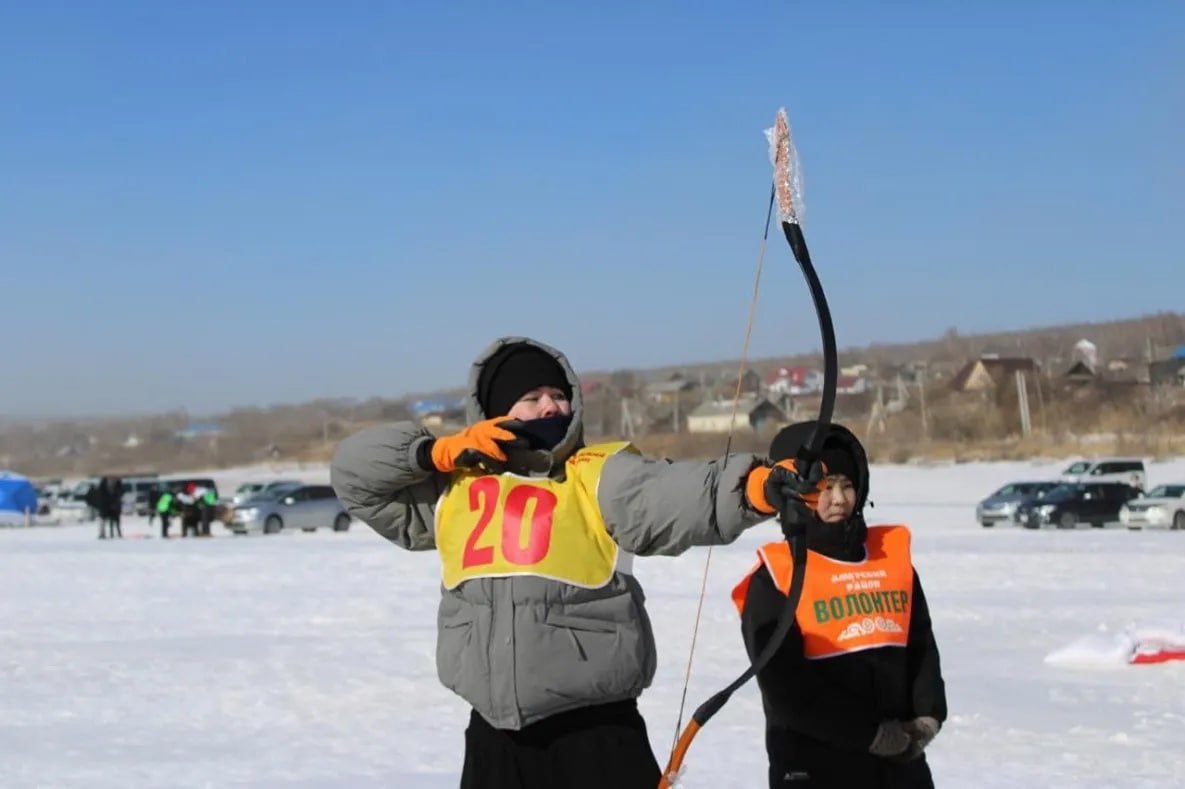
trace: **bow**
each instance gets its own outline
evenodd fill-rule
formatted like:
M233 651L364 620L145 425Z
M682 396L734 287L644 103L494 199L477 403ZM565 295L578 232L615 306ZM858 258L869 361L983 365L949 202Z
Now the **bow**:
M800 172L785 110L779 109L773 129L767 130L774 170L774 178L771 208L775 197L784 236L807 282L818 318L823 345L824 365L824 385L819 414L807 445L799 449L796 458L798 468L804 470L818 458L833 414L838 372L836 344L830 311L822 286L812 263L800 223L801 193ZM659 789L671 789L681 770L685 756L696 735L727 702L732 694L760 672L776 654L794 624L796 609L802 593L806 562L805 536L801 526L792 526L787 504L779 514L784 531L788 534L793 560L793 568L786 604L778 618L773 633L763 649L741 675L698 707L685 728L679 734L659 783Z

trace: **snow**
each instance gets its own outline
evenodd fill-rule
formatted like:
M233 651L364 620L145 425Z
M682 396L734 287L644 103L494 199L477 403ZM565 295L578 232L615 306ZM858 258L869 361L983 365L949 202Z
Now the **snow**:
M0 530L0 780L4 787L456 787L468 708L437 683L434 661L438 567L434 554L401 552L356 522L350 532L233 537L218 529L214 539L146 539L146 520L125 518L123 541L99 541L95 524ZM871 522L906 522L913 528L915 560L932 608L952 716L928 751L937 784L943 787L1170 787L1185 781L1185 662L1130 666L1118 657L1133 633L1174 633L1185 616L1181 572L1185 534L1167 531L983 529L974 521L973 504L1004 481L1053 475L1064 462L879 467L874 468ZM659 761L664 763L674 733L706 550L700 548L681 557L639 559L634 567L646 590L660 650L658 676L640 702ZM775 529L764 525L711 554L707 595L692 667L686 715L747 665L728 591ZM699 734L688 755L683 788L764 786L761 702L751 682ZM323 466L214 472L224 496L243 480L271 475L326 481ZM1185 480L1185 460L1149 466L1149 484Z

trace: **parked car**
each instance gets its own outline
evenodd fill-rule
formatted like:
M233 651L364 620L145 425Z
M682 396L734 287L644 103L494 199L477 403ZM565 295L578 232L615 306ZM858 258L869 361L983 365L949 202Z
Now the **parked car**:
M1175 530L1185 530L1185 484L1170 484L1156 486L1141 497L1128 502L1121 508L1119 515L1120 521L1130 529L1153 528L1167 528Z
M1101 458L1103 459L1085 460L1074 462L1062 472L1061 476L1064 481L1083 482L1122 482L1142 490L1146 484L1146 472L1144 460L1136 458Z
M123 492L121 505L123 514L132 514L143 516L149 514L151 489L155 488L159 489L161 485L159 475L153 474L122 477Z
M298 486L302 484L299 480L283 479L266 481L256 481L244 483L237 488L232 495L231 502L236 507L246 501L268 491L276 488Z
M1050 525L1060 528L1073 528L1080 522L1085 522L1095 527L1103 527L1106 523L1118 521L1120 510L1125 503L1139 496L1141 492L1133 486L1118 482L1092 483L1064 483L1049 491L1040 499L1029 500L1019 505L1014 516L1014 521L1027 528L1039 528Z
M238 534L257 532L272 534L287 530L299 529L310 532L322 528L331 527L334 531L343 532L349 529L352 519L338 499L332 487L328 485L307 485L299 484L294 486L277 487L251 498L235 509L228 527Z
M976 519L985 527L990 527L1002 521L1012 522L1016 508L1022 502L1029 499L1039 499L1046 493L1059 485L1058 481L1020 481L1006 484L981 501L976 508Z

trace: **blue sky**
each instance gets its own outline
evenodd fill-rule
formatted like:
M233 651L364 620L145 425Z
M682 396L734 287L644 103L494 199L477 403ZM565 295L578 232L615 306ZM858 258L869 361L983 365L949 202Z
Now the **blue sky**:
M495 336L525 333L561 347L582 371L735 358L741 348L770 175L763 129L787 106L804 169L806 236L831 302L840 346L930 338L954 326L964 333L1182 309L1180 226L1185 207L1185 6L1179 3L1021 2L1006 3L296 3L9 3L0 12L0 247L7 342L0 414L130 412L185 407L194 412L329 396L392 396L462 383L472 357ZM766 357L817 348L817 325L801 276L783 240L772 240L750 352Z

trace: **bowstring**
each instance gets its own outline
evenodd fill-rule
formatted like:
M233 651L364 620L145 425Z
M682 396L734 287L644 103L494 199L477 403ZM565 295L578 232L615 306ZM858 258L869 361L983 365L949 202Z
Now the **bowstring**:
M776 192L776 186L771 183L770 193L764 230L757 261L756 271L738 373L724 455L727 460L731 452L731 448L742 390L743 377L747 367L748 354L758 299L763 267ZM683 725L692 667L705 598L713 546L708 545L702 576L683 686L671 752L674 753Z

